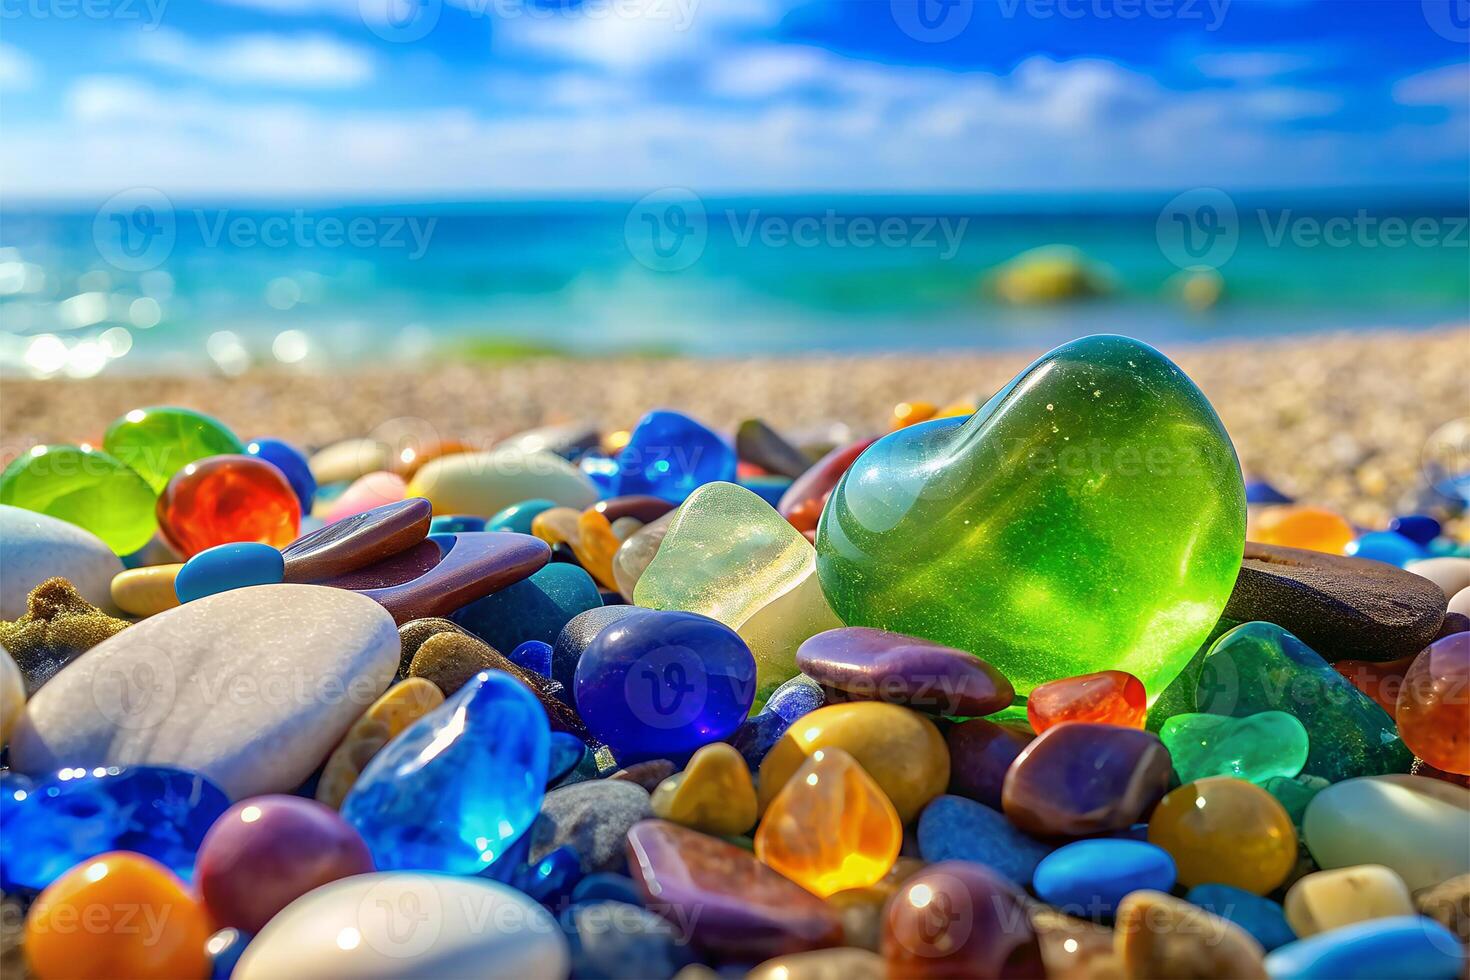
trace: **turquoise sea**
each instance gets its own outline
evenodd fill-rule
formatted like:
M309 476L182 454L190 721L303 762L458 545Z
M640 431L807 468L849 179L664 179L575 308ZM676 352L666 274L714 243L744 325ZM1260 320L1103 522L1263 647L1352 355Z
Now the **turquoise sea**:
M1470 239L1464 191L1410 194L1376 191L1224 195L1218 191L1077 197L698 197L683 189L660 192L641 202L602 200L336 205L264 202L235 205L173 201L156 190L134 189L99 204L7 204L0 226L0 368L8 375L56 376L158 370L226 370L279 361L317 368L477 351L492 354L526 350L671 352L710 355L1041 347L1089 332L1116 331L1163 344L1341 329L1420 328L1470 320ZM1022 252L1055 244L1078 250L1100 295L1073 302L1028 307L1001 302L992 286L998 268ZM1191 309L1178 296L1182 267L1214 268L1221 296L1207 309Z

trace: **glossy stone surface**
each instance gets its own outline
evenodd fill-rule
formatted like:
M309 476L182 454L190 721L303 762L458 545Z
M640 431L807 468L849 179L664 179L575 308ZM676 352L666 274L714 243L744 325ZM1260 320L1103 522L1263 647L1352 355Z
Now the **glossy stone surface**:
M1212 777L1181 786L1164 797L1149 820L1148 841L1168 851L1177 865L1179 882L1188 887L1209 883L1228 884L1256 894L1265 894L1280 886L1292 869L1297 859L1297 835L1286 812L1275 798L1258 786L1232 777Z
M0 475L0 504L38 513L81 527L105 543L114 553L125 556L148 544L157 526L154 508L155 492L141 476L107 453L69 445L38 446L15 458ZM44 577L58 573L49 569Z
M734 482L736 474L736 455L730 445L720 436L696 421L678 412L659 410L646 414L632 431L628 443L616 456L617 471L613 483L614 495L647 494L680 504L695 489L705 484L718 481Z
M844 936L836 912L818 898L761 863L750 853L718 839L667 822L644 821L629 829L627 843L631 873L647 904L675 924L687 923L694 944L714 956L747 961L841 945Z
M374 870L373 860L360 835L333 810L313 801L294 796L266 795L237 803L213 824L200 847L195 884L215 924L235 927L255 934L277 913L305 893L329 882Z
M735 442L736 453L741 461L752 463L771 473L793 478L798 477L812 466L812 460L789 442L778 432L762 419L751 418L744 421L737 428Z
M1405 676L1396 705L1396 722L1405 744L1417 756L1436 768L1459 774L1470 774L1470 632L1462 632L1435 641L1416 657Z
M104 436L102 448L141 475L157 493L163 489L174 475L188 464L211 456L240 454L246 451L243 443L219 421L201 413L178 407L150 407L131 411L113 422Z
M38 980L115 980L122 977L148 980L204 980L210 969L204 946L210 932L207 914L186 888L170 871L146 856L116 850L69 870L39 896L26 917L24 948L30 975Z
M1167 790L1171 768L1167 751L1157 737L1147 732L1114 726L1077 722L1053 727L1026 746L1008 770L1002 789L1002 806L1007 817L1020 829L1039 836L1078 836L1125 829L1142 819Z
M735 836L747 832L756 822L758 807L754 784L747 763L734 748L723 742L713 742L696 751L683 771L663 779L652 793L651 806L654 816L715 836Z
M1347 555L1400 567L1427 556L1422 546L1393 531L1371 531L1362 534L1349 543L1345 550Z
M612 564L614 556L621 547L622 541L616 535L608 518L594 508L589 508L578 517L577 535L571 546L579 562L604 588L616 590L617 586Z
M1330 869L1366 864L1382 864L1397 873L1414 893L1470 871L1470 847L1467 843L1467 828L1470 824L1470 790L1440 780L1408 775L1386 775L1345 780L1319 792L1308 805L1303 822L1303 836L1310 854L1321 868Z
M1160 736L1171 757L1175 773L1182 784L1211 776L1231 776L1262 785L1277 777L1289 779L1298 775L1308 756L1308 737L1301 723L1293 716L1277 710L1236 718L1220 715L1190 713L1173 716L1162 728Z
M420 677L431 681L447 696L452 696L483 670L501 672L514 678L535 696L548 718L552 730L571 734L580 740L589 741L590 737L585 726L574 710L561 699L564 693L559 685L543 676L520 668L475 636L447 631L430 637L420 645L409 666L408 677Z
M677 609L705 614L736 630L750 646L760 669L755 703L760 704L778 685L797 673L795 657L798 646L812 635L842 625L829 607L815 575L815 549L755 493L723 481L700 487L676 513L652 560L637 581L633 598L638 606L656 609Z
M1354 776L1407 771L1412 757L1400 739L1392 719L1299 639L1273 623L1255 622L1241 625L1218 639L1205 656L1194 695L1198 711L1242 717L1268 711L1283 711L1296 717L1306 730L1311 745L1303 772L1336 782Z
M312 474L307 456L295 446L283 440L268 438L251 440L245 447L245 454L259 457L280 469L297 496L303 514L310 513L317 486L315 478Z
M1124 671L1109 670L1049 681L1036 687L1027 698L1026 715L1032 729L1038 734L1063 722L1093 722L1142 729L1147 711L1147 695L1141 680Z
M1000 810L1004 778L1012 762L1034 737L1031 733L977 718L955 725L946 730L945 737L951 760L949 792L980 802L995 810Z
M744 721L728 739L752 769L757 769L769 751L798 719L827 704L827 695L823 688L804 674L798 674L776 689L762 708Z
M518 502L503 508L486 519L484 530L493 531L504 531L528 534L532 533L532 525L537 515L558 505L553 501L543 497Z
M591 481L573 466L558 456L545 451L527 452L512 447L485 452L461 453L433 460L419 469L407 487L406 496L428 498L437 514L462 514L491 517L511 505L538 498L550 500L557 505L583 509L593 504L599 496Z
M1297 936L1304 938L1367 920L1416 914L1414 902L1404 881L1392 870L1379 865L1363 865L1354 867L1314 872L1296 881L1287 892L1283 904L1286 918Z
M110 589L113 604L126 614L140 618L146 618L180 605L175 586L175 579L184 566L180 563L173 564L148 566L121 571L113 578Z
M257 585L279 584L283 579L284 565L280 551L269 545L256 542L237 542L208 548L189 559L175 577L174 584L179 603L185 603L221 592Z
M930 802L920 814L916 831L919 852L927 862L958 860L982 864L1020 886L1028 887L1038 864L1052 849L1050 845L1024 834L1009 823L1001 812L983 804L956 796L942 795Z
M1126 980L1150 980L1163 977L1199 978L1228 977L1237 980L1266 980L1262 948L1248 933L1229 921L1163 892L1141 889L1124 898L1117 911L1114 935L1115 951Z
M342 816L362 834L379 869L433 870L472 875L491 865L532 823L542 800L550 733L544 710L525 686L505 675L487 672L410 726L372 759L342 804ZM465 772L477 773L477 779L464 779Z
M381 694L393 677L400 646L390 618L377 605L351 593L309 585L280 584L226 592L189 603L131 626L90 650L35 694L11 741L11 766L29 774L52 772L67 766L168 765L196 771L215 781L232 798L294 790L315 769L359 714Z
M960 978L973 977L1040 978L1046 975L1038 938L1030 924L1023 904L1024 895L1008 882L979 866L964 862L948 861L932 865L906 880L888 906L885 916L881 950L891 976L909 978Z
M780 790L766 808L753 840L758 859L823 898L842 889L866 887L880 881L892 866L901 846L902 826L894 808L877 784L847 753L837 748L817 749Z
M159 528L168 544L185 559L215 545L239 541L261 542L281 549L296 539L301 517L300 506L292 488L278 469L256 457L229 454L187 464L173 476L158 498L155 510Z
M814 530L828 496L857 458L877 440L865 438L833 449L795 480L784 493L777 505L777 511L800 531Z
M62 578L52 578L36 586L28 597L26 613L14 622L0 622L0 642L13 658L24 679L26 690L34 694L64 667L89 650L128 628L129 622L109 615L85 600Z
M620 593L627 601L632 601L637 582L656 554L673 519L673 511L644 525L625 540L613 558L613 572Z
M1295 940L1296 935L1286 920L1283 908L1279 903L1232 886L1219 884L1206 884L1191 888L1186 897L1189 902L1230 921L1249 934L1268 952Z
M910 823L930 800L944 792L949 780L949 755L943 739L932 722L911 710L881 702L855 702L824 707L805 715L783 735L760 764L758 787L762 807L766 808L787 783L817 750L839 748L852 757L883 790L904 824Z
M949 716L984 716L1009 706L1015 693L1009 681L996 670L970 653L902 634L862 627L843 627L816 634L802 643L795 656L798 669L823 685L838 690L851 700L879 700L903 705L927 713Z
M17 664L5 648L0 645L0 747L8 744L11 732L21 713L24 709L26 694L24 679Z
M122 564L107 543L78 525L33 511L0 504L0 620L13 620L25 614L28 595L35 586L52 577L65 577L88 602L107 608L111 583L123 570Z
M318 801L334 809L339 807L365 767L384 746L410 725L443 703L444 695L433 683L422 678L410 678L393 685L356 720L327 759L317 783L315 796Z
M570 620L578 614L602 606L596 585L586 571L574 565L553 562L524 579L461 607L450 614L451 619L502 652L512 651L523 643L533 641L551 644Z
M406 550L424 539L428 532L431 520L431 507L423 498L411 498L362 512L332 523L297 539L283 550L286 580L296 582L319 582L362 569Z
M868 449L832 491L817 534L818 572L832 607L846 623L898 630L975 652L1004 673L1022 694L1042 683L1106 667L1127 670L1156 695L1179 673L1216 621L1234 584L1243 548L1245 507L1241 474L1231 443L1208 401L1181 371L1154 349L1125 337L1095 336L1072 342L1042 357L970 418L931 421L892 433Z
M552 678L570 690L574 689L577 665L592 641L604 630L615 623L637 616L647 615L649 611L635 606L625 605L595 607L578 614L568 621L554 641L552 653Z
M1033 879L1033 889L1042 900L1071 914L1085 918L1100 918L1113 915L1124 896L1143 888L1168 893L1175 883L1176 871L1172 858L1160 848L1140 841L1109 839L1075 841L1046 856L1037 867Z
M10 774L0 778L0 821L7 846L0 858L0 883L6 888L42 889L75 865L109 851L122 850L140 853L158 861L184 880L192 878L196 853L208 829L229 805L224 793L208 779L187 771L161 767L135 766L124 769L62 770L60 774L33 782Z
M353 876L312 891L286 908L246 947L232 980L279 980L283 977L381 978L406 976L427 978L470 977L503 980L567 977L570 963L566 941L550 914L527 896L502 884L480 878L400 872Z
M1344 554L1348 543L1357 535L1350 523L1340 515L1324 508L1294 505L1284 505L1264 508L1251 519L1251 539L1261 543L1317 551L1338 555Z
M323 508L319 508L317 514L325 523L330 524L378 508L405 500L406 484L402 477L392 472L378 471L362 475Z
M453 534L485 531L487 522L485 518L467 515L442 515L431 518L429 533L434 534Z
M1421 916L1402 916L1367 921L1287 945L1271 953L1266 962L1272 980L1452 980L1463 975L1467 954L1453 933L1437 923Z
M708 617L686 612L651 612L618 621L595 637L577 662L574 686L576 707L591 732L608 745L623 764L650 758L681 755L730 735L748 714L755 691L756 665L749 648L734 631Z

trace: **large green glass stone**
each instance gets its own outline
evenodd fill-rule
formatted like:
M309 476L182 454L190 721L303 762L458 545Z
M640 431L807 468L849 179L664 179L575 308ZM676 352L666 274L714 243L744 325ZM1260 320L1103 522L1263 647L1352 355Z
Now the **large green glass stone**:
M1048 680L1106 669L1129 670L1156 696L1184 666L1214 625L1233 587L1244 548L1245 505L1242 477L1232 444L1207 399L1178 367L1146 344L1118 336L1093 336L1064 345L1035 362L968 419L944 419L902 429L873 444L844 476L829 499L817 531L818 575L832 607L846 623L910 633L973 652L1001 670L1022 694Z
M103 448L142 476L157 494L162 492L171 477L189 463L211 456L245 453L244 444L223 424L204 414L179 407L151 407L132 410L113 422L105 434Z
M156 495L138 474L107 453L71 445L38 446L13 461L0 476L0 503L38 512L78 525L94 534L120 555L130 554L148 543L156 529L155 508Z

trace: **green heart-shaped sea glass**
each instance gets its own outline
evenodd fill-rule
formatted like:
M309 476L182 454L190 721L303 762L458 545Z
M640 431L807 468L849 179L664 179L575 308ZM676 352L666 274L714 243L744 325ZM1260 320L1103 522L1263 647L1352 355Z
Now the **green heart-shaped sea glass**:
M1129 670L1156 696L1196 652L1226 604L1242 560L1245 520L1244 484L1232 444L1209 402L1187 376L1162 354L1141 342L1118 336L1093 336L1065 344L1034 362L971 417L936 420L892 433L869 448L837 484L822 515L817 540L819 580L835 612L847 623L905 632L971 651L1003 671L1021 694L1048 680L1106 669Z

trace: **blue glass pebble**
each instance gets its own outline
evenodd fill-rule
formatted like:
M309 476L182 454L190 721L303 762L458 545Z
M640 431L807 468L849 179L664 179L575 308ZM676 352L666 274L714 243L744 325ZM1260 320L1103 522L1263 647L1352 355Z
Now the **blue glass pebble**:
M1019 831L998 811L975 801L952 795L941 795L928 804L920 814L917 830L918 849L925 861L964 860L983 864L1024 888L1029 886L1037 866L1052 850L1050 846Z
M573 903L580 903L602 901L615 901L633 905L643 905L643 900L637 886L630 877L612 872L595 872L584 877L572 892L571 899Z
M530 576L462 607L451 614L449 618L500 651L513 650L526 641L539 641L550 644L573 617L587 610L600 607L602 603L596 583L586 571L577 565L553 563L543 567Z
M1267 955L1265 966L1272 980L1455 980L1465 964L1465 951L1456 936L1439 923L1421 916L1397 916L1366 921L1325 932L1283 946Z
M573 689L577 665L587 648L599 633L612 624L627 618L647 614L651 610L629 605L599 607L587 610L573 617L560 632L553 644L551 676L569 690Z
M478 533L486 530L486 518L472 515L440 515L432 517L429 530L430 534Z
M245 948L253 936L233 927L226 927L212 934L206 942L205 948L210 962L210 980L229 980Z
M530 827L538 814L548 768L550 729L545 711L526 687L501 671L481 672L443 704L407 728L372 759L344 801L341 815L363 835L379 870L409 869L474 875L492 863Z
M734 449L720 436L682 413L660 410L648 413L633 430L628 443L617 457L616 495L649 494L680 504L695 489L707 483L718 481L735 482L737 459Z
M1112 916L1125 895L1143 889L1167 892L1173 888L1177 874L1175 864L1169 854L1157 846L1140 841L1116 839L1093 839L1067 844L1043 858L1034 871L1032 887L1041 899L1074 916L1096 919Z
M1391 521L1388 530L1397 533L1422 547L1426 547L1441 534L1441 525L1439 521L1427 515L1416 514L1398 516Z
M587 746L577 737L565 732L552 732L549 745L546 786L554 785L574 769L589 752Z
M175 578L175 591L182 604L214 594L255 585L277 584L284 580L284 560L281 552L269 545L257 542L235 542L215 546L198 553L185 562Z
M306 456L302 451L289 443L278 439L262 438L250 442L246 447L246 453L260 458L276 466L283 474L298 498L303 514L310 513L317 490L317 485Z
M507 656L509 660L524 669L551 679L552 646L548 643L537 640L528 640L515 647Z
M727 740L741 755L752 770L756 770L765 756L796 720L826 703L826 694L817 682L804 674L798 674L777 687L760 711L745 720Z
M1191 889L1185 897L1188 901L1234 923L1253 936L1267 952L1296 940L1296 936L1286 919L1281 905L1272 900L1232 886L1221 884L1204 884Z
M1393 531L1375 531L1365 533L1347 545L1346 553L1355 557L1383 562L1401 567L1409 562L1426 557L1424 549L1409 539Z
M1247 504L1280 504L1291 503L1292 499L1278 490L1268 482L1258 480L1245 482L1245 495Z
M592 481L600 499L609 499L618 495L618 479L619 467L618 462L596 451L583 454L577 461L578 469Z
M622 619L597 634L576 664L573 700L589 731L606 743L623 766L651 758L678 759L706 744L727 738L747 716L754 698L756 665L749 647L733 630L711 618L690 612L648 611Z
M750 490L773 507L777 506L780 500L793 481L789 478L777 476L757 476L740 481L739 485Z
M167 767L133 766L124 768L64 769L53 777L34 781L9 773L0 776L0 834L5 842L0 854L0 888L42 889L76 864L112 850L127 850L153 857L188 882L192 877L196 853L209 827L231 805L223 791L207 778L192 772Z
M695 960L695 955L673 924L660 916L643 908L614 901L579 904L568 909L561 919L568 940L572 961L572 976L582 980L665 980L674 976Z
M542 498L536 498L507 506L493 515L486 521L484 531L504 531L527 534L531 534L531 524L540 513L556 506L554 501Z

